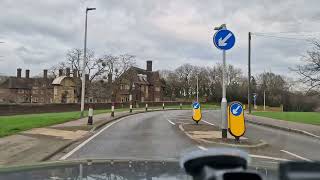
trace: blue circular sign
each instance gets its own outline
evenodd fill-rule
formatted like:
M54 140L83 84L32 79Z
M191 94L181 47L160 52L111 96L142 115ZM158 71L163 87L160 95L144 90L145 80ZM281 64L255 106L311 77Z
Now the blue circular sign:
M235 38L234 34L230 31L226 29L223 29L218 31L214 34L213 39L214 45L219 49L224 50L228 50L232 48L234 46L235 42Z
M238 103L233 103L230 108L231 113L235 116L239 116L242 112L243 110L242 105Z
M195 109L199 109L200 108L200 104L198 102L194 102L193 105L194 110Z

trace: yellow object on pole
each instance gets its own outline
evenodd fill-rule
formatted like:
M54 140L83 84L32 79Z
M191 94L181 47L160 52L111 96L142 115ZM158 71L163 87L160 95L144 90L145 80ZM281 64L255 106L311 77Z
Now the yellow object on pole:
M228 129L230 134L237 138L238 138L244 135L246 129L245 125L244 112L243 105L239 102L231 102L228 108Z

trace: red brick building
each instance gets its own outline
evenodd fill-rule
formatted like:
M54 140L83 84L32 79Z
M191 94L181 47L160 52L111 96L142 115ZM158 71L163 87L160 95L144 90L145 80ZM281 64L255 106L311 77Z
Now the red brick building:
M137 67L132 67L122 74L119 78L115 80L115 87L114 91L116 102L126 102L130 101L130 94L132 97L132 102L156 101L155 102L163 101L163 91L164 87L160 79L159 71L152 71L152 61L147 61L146 65L146 69L142 69Z

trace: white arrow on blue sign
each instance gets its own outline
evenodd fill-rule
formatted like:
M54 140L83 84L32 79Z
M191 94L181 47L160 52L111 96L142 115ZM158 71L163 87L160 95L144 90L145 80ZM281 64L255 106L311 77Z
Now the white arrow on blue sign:
M193 103L193 108L196 109L200 108L200 104L198 102L194 102L196 103Z
M219 49L224 50L228 50L232 48L234 46L235 42L235 38L234 34L230 31L226 29L223 29L218 31L214 34L213 39L214 45Z
M231 113L235 116L239 116L242 112L243 110L241 105L237 103L235 103L231 105L230 109Z

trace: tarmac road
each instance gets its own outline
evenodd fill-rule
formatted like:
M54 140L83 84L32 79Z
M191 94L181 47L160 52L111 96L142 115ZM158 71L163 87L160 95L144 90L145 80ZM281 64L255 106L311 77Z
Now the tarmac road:
M191 111L183 110L185 111L167 111L151 112L129 116L118 120L106 126L92 137L64 156L67 159L140 159L163 160L169 159L178 160L181 153L190 149L205 149L209 147L202 147L183 133L178 127L178 123L194 123L191 119ZM301 160L306 161L320 159L320 141L312 138L302 135L251 124L247 124L245 136L250 139L262 139L267 142L269 146L260 150L249 150L249 154L257 155L253 157L253 164L260 166L267 167L275 166L280 160L277 158L292 160ZM203 111L203 121L199 123L220 125L220 111L215 110Z

